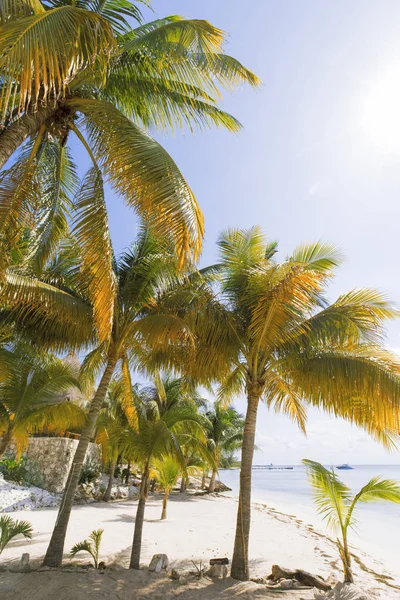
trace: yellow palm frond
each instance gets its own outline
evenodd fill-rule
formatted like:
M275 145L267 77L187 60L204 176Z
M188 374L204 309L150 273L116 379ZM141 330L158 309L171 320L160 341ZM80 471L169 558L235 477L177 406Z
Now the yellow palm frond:
M75 6L65 5L53 9L36 13L29 16L8 22L0 28L0 70L4 77L0 98L0 112L2 121L7 113L15 109L24 110L32 103L35 107L38 102L51 102L64 97L67 86L78 72L96 63L97 72L105 71L111 53L116 46L111 25L99 15Z

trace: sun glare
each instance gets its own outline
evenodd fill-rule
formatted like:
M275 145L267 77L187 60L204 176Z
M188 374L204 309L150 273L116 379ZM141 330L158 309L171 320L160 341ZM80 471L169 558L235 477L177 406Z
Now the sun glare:
M384 152L391 153L400 151L400 67L396 69L391 69L384 73L373 82L363 100L361 108L361 115L362 125L366 133L376 145L380 147Z

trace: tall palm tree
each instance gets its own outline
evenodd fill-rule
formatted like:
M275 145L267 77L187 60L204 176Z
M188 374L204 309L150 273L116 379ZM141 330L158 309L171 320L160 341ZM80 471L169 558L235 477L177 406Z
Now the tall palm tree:
M231 576L243 580L249 579L248 551L251 507L251 476L258 407L261 399L274 410L286 413L305 431L307 404L318 406L363 428L390 447L400 428L400 366L398 358L382 347L383 321L398 315L381 293L368 289L356 289L342 295L332 304L326 303L325 292L340 258L335 248L325 243L305 244L297 248L290 257L280 263L275 260L277 243L267 243L258 227L248 230L229 230L219 239L221 283L220 301L208 306L203 317L199 310L197 318L200 324L214 331L213 339L205 339L198 327L200 350L206 342L208 350L208 364L201 363L201 354L192 361L194 373L205 367L209 377L221 379L220 400L226 402L243 392L248 397L242 448L238 513Z
M39 350L31 345L20 341L7 349L3 349L3 355L7 354L6 358L7 364L6 373L0 381L0 458L5 452L13 439L16 443L19 453L26 447L29 435L36 432L46 431L62 431L70 427L85 425L85 412L65 396L72 387L79 388L78 374L72 364L47 353Z
M209 422L207 429L207 440L209 449L213 457L215 464L213 468L208 490L211 493L215 491L215 484L217 472L221 457L224 452L230 452L240 448L242 443L243 438L244 418L232 407L223 408L218 402L214 402L211 410L207 411L206 415Z
M126 439L126 451L137 464L141 466L142 472L142 478L136 517L130 563L130 568L139 569L145 508L148 491L148 485L153 465L159 461L172 457L180 463L182 469L186 469L182 452L181 444L186 442L188 438L192 437L197 440L204 438L203 420L193 403L173 403L163 402L162 410L154 410L154 404L145 393L142 397L141 393L137 404L138 420L138 426L136 431L128 431Z
M218 108L221 88L231 88L245 81L257 86L258 79L233 58L223 53L224 33L204 21L169 17L132 28L126 16L141 21L136 5L124 0L76 0L6 0L0 16L0 69L5 75L0 86L0 121L4 127L0 134L0 167L29 136L33 142L24 146L16 162L0 175L0 210L1 274L9 263L11 252L26 231L34 230L36 245L48 247L55 244L66 232L71 204L64 181L74 167L68 144L73 132L88 153L93 166L85 179L83 191L78 203L78 215L72 210L83 247L83 267L93 281L88 291L93 302L100 339L105 339L110 334L113 306L106 300L113 292L112 257L107 233L107 214L104 201L103 182L105 177L116 192L158 232L168 231L174 240L182 263L187 258L196 259L200 252L203 233L203 217L192 192L172 158L148 133L149 129L218 125L234 131L241 127L235 119ZM36 263L43 259L43 247Z
M303 463L307 469L310 483L314 492L314 497L318 512L326 519L329 527L338 535L337 543L344 570L344 581L348 583L354 583L351 565L351 556L348 544L348 528L354 528L356 521L354 513L359 502L374 502L385 501L400 504L400 482L373 477L357 494L352 494L350 488L340 481L334 472L328 470L319 463L304 458Z

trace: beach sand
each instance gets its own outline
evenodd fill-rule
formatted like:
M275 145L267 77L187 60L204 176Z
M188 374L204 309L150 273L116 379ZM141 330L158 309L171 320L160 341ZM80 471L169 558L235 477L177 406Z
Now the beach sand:
M105 575L94 571L68 572L69 559L65 560L66 569L25 573L0 572L0 599L5 600L106 600L140 598L167 599L181 596L181 600L215 598L226 599L231 596L241 598L276 598L277 594L267 590L265 585L238 582L231 579L216 582L205 578L184 584L171 580L164 574L149 573L147 569L137 572L127 570L132 539L136 501L122 501L107 504L103 503L73 507L65 548L66 554L75 543L84 539L93 529L104 528L100 559L108 563ZM226 556L231 558L234 536L237 500L221 496L201 496L176 493L170 498L168 520L160 521L162 495L149 498L145 517L142 552L142 564L147 567L154 553L167 553L171 566L181 571L194 569L192 560L198 565L201 560L206 567L210 558ZM300 568L335 582L341 579L340 564L334 542L310 525L303 522L294 515L288 515L255 503L253 512L250 551L251 577L264 577L270 573L273 563L291 569ZM32 542L13 541L1 556L1 564L9 566L17 564L23 552L30 552L32 565L39 565L47 546L57 513L56 508L14 513L12 517L30 520L35 530ZM393 600L400 598L400 588L385 570L383 564L358 550L354 565L355 582L374 599ZM285 592L286 600L314 598L311 591ZM81 562L87 564L89 556L82 554Z

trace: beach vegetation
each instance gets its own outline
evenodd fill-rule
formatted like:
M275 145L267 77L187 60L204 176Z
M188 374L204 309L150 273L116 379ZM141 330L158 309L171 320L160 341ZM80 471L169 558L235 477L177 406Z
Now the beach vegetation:
M182 464L173 456L167 456L153 460L151 468L150 477L155 479L164 492L162 507L162 511L160 519L163 520L167 518L167 506L170 493L177 483L179 477L182 472Z
M357 526L356 513L358 503L383 502L392 502L400 504L400 482L374 477L355 494L341 481L333 470L327 469L319 463L304 458L303 463L307 468L309 480L313 490L315 503L319 514L326 520L328 527L338 536L336 541L343 567L345 583L354 583L351 559L351 552L349 547L348 536L349 529L353 529Z
M248 555L251 512L251 480L258 408L262 400L270 410L286 414L296 422L302 431L306 432L307 406L317 406L362 428L388 448L394 448L400 421L400 385L398 356L383 348L384 323L398 314L383 294L373 289L355 289L343 294L332 303L326 301L327 288L342 257L335 247L323 242L302 244L280 263L277 259L278 244L267 240L258 226L248 230L229 230L220 235L218 271L220 283L219 302L207 310L207 328L213 329L213 344L207 339L208 375L220 380L219 400L228 405L233 398L245 393L248 401L243 435L238 513L231 573L234 578L246 581L249 577ZM195 362L194 372L200 368Z
M0 518L0 554L1 554L9 542L16 537L20 535L25 536L25 539L32 539L33 533L33 529L30 523L26 521L20 520L14 520L11 516L7 515L2 515Z
M99 562L100 548L102 537L104 531L103 529L99 529L91 532L88 538L81 542L75 544L71 550L70 555L71 558L75 557L78 553L82 552L86 552L90 554L93 560L94 568L98 569Z

